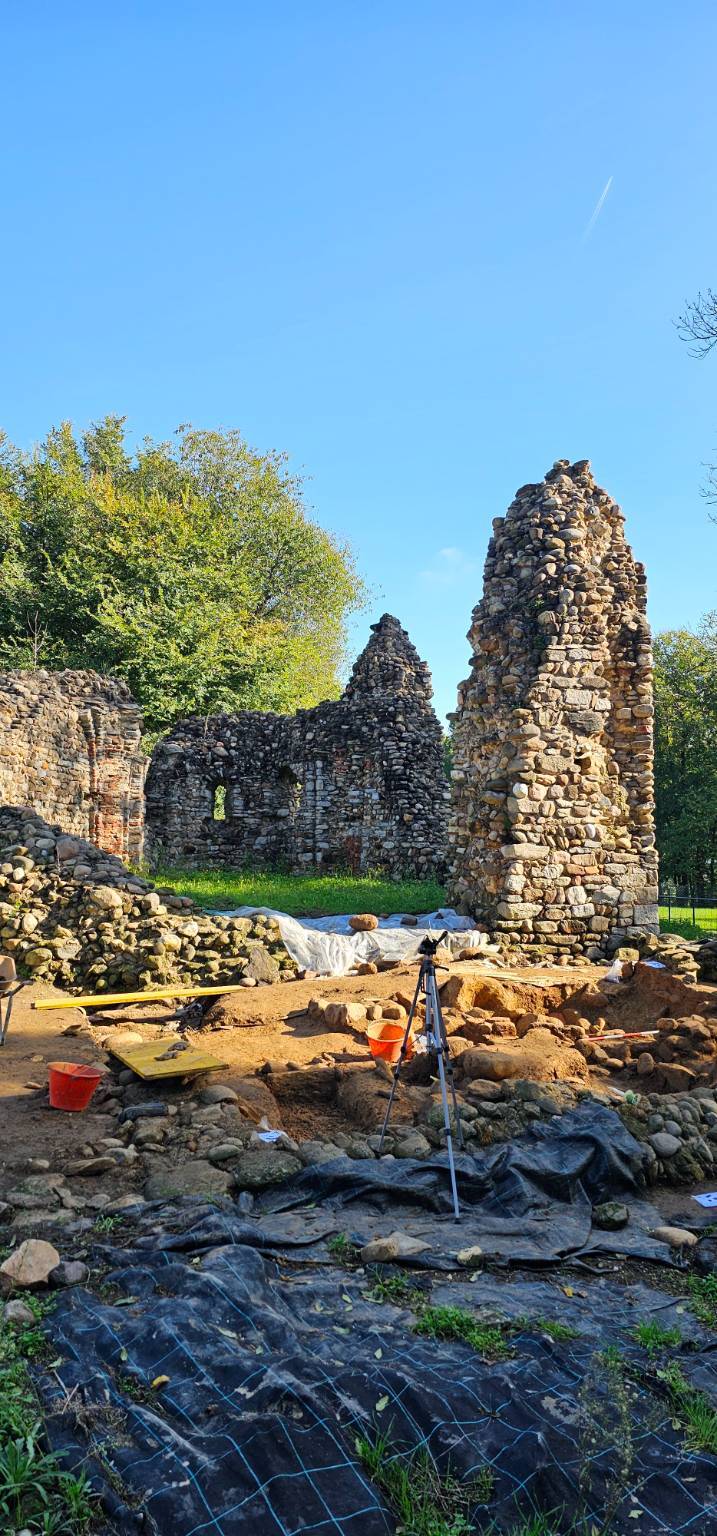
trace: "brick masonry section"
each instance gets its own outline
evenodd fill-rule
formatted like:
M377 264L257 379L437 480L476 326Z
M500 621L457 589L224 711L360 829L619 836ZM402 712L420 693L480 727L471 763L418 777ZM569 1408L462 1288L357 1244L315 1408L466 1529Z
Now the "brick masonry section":
M107 852L134 860L142 856L144 811L143 790L146 761L140 749L142 725L140 711L124 684L104 678L91 671L16 671L0 672L0 804L29 807L65 832L87 838Z
M473 651L470 677L459 689L454 738L454 776L450 830L449 899L487 921L494 930L536 950L598 953L608 934L632 927L657 930L657 861L654 826L652 659L644 571L625 542L621 509L594 482L588 462L557 461L541 483L521 487L505 518L495 518L485 568L484 595L474 611L469 637Z
M290 716L244 711L236 715L184 719L155 747L146 784L146 846L152 862L367 871L374 869L394 875L441 876L445 870L447 788L443 770L441 728L433 709L430 673L396 618L384 614L357 661L342 698Z

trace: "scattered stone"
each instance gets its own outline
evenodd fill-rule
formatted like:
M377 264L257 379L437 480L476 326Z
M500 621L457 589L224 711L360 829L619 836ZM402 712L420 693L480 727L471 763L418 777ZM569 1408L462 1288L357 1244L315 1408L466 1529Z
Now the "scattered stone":
M88 1266L80 1261L62 1261L49 1273L49 1280L52 1285L58 1288L87 1283L90 1272Z
M225 1194L229 1191L231 1181L228 1173L212 1165L208 1160L197 1158L192 1161L172 1168L168 1167L158 1171L153 1171L145 1184L143 1193L146 1200L151 1201L167 1199L188 1195L213 1196Z
M355 932L372 931L378 928L379 924L378 918L374 914L364 913L352 915L349 919L349 927Z
M268 1146L268 1147L245 1150L232 1171L232 1187L238 1190L251 1189L261 1189L286 1180L301 1171L302 1163L298 1157L289 1152Z
M662 1159L669 1159L679 1152L682 1144L679 1138L665 1131L659 1131L650 1135L649 1141L658 1157Z
M601 1230L611 1231L623 1229L629 1222L629 1211L626 1205L616 1201L606 1201L592 1207L592 1224Z
M403 1259L413 1258L429 1250L432 1245L425 1241L413 1237L406 1233L397 1230L386 1236L373 1239L363 1246L360 1251L361 1263L388 1263Z
M698 1244L699 1239L695 1234L685 1229L668 1225L663 1225L651 1231L650 1236L659 1241L666 1243L672 1248L692 1247Z
M199 1098L200 1102L205 1105L210 1105L226 1103L237 1103L239 1096L232 1088L224 1084L209 1084L200 1091Z
M19 1299L7 1301L3 1309L2 1318L4 1323L10 1323L22 1326L32 1326L35 1321L35 1315L28 1305Z
M68 1177L96 1177L115 1170L117 1166L115 1158L110 1155L105 1156L82 1159L68 1163L65 1168L65 1172Z
M462 1249L457 1252L456 1256L458 1263L465 1267L473 1267L481 1262L483 1255L483 1250L479 1245L476 1244Z
M47 1282L50 1273L60 1262L60 1254L51 1243L38 1239L25 1239L0 1266L0 1273L8 1276L17 1287L30 1288Z

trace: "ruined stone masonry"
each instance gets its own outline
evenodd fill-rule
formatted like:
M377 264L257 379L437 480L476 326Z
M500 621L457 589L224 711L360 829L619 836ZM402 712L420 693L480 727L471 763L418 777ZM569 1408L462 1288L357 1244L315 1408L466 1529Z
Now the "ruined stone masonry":
M384 614L355 665L342 698L290 716L244 711L236 715L184 719L155 748L146 783L146 849L152 862L208 863L268 867L380 870L396 875L428 876L443 873L447 792L442 764L442 731L432 707L430 674L397 619Z
M124 684L101 677L93 671L15 671L0 672L0 804L27 806L68 832L88 838L107 852L135 860L141 858L144 820L143 789L146 761L140 749L142 725L140 711Z
M657 930L657 859L654 834L652 666L644 571L625 542L621 509L596 485L587 462L558 461L540 484L522 486L505 517L495 519L485 567L484 596L473 612L471 676L460 686L455 721L453 794L449 834L451 866L449 897L519 943L561 951L597 950L611 932L633 926Z

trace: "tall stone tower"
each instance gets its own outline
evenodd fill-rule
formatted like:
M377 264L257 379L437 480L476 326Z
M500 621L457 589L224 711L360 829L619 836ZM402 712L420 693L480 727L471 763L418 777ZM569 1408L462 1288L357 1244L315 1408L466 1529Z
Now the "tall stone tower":
M621 509L595 484L588 462L560 460L539 484L522 486L504 518L495 519L485 567L483 598L473 612L469 638L473 651L470 676L459 688L455 726L452 804L449 828L450 899L521 943L574 953L602 944L613 929L657 927L657 859L654 836L652 663L644 568L635 561L625 539Z

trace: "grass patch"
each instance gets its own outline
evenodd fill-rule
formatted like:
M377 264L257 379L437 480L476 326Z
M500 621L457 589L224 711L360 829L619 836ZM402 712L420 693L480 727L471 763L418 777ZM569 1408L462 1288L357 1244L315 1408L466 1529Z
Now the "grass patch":
M679 905L673 904L669 910L667 906L659 906L659 923L661 931L675 933L687 939L697 939L711 936L717 932L717 908L702 908L697 904L695 908L695 921L693 922L693 910L691 904Z
M356 1438L355 1449L367 1474L385 1496L398 1519L401 1536L470 1536L474 1529L470 1514L476 1505L486 1504L492 1495L495 1477L487 1466L468 1482L463 1482L452 1473L449 1466L442 1473L427 1450L401 1454L392 1449L388 1436L380 1435L373 1439L364 1436Z
M565 1342L576 1339L581 1336L579 1331L573 1327L563 1323L541 1317L531 1318L526 1315L516 1319L515 1326L527 1331L539 1331L547 1335L556 1342Z
M658 1372L658 1378L664 1382L675 1410L686 1431L686 1444L689 1449L701 1450L713 1455L717 1454L717 1412L707 1394L690 1385L677 1363L673 1363Z
M97 1216L93 1224L95 1232L101 1234L113 1232L119 1224L121 1219L119 1214L108 1214Z
M327 1249L338 1262L345 1264L353 1264L357 1261L360 1250L356 1244L352 1242L346 1233L337 1233L327 1243Z
M403 912L416 913L432 911L441 906L445 898L444 888L437 881L412 879L390 880L378 874L359 877L346 873L297 875L268 871L251 871L226 868L191 870L177 867L154 870L151 877L157 885L170 888L178 894L189 896L205 909L226 910L245 905L268 907L297 916L312 916L362 912L385 913Z
M652 1357L665 1349L677 1347L682 1343L682 1335L678 1328L665 1328L658 1322L650 1320L644 1320L636 1325L633 1331L633 1338Z
M500 1326L483 1324L469 1312L458 1307L429 1305L423 1308L414 1330L417 1334L435 1339L465 1342L484 1358L491 1360L506 1358L510 1352Z
M368 1299L380 1303L387 1303L399 1306L407 1306L416 1310L425 1303L425 1295L423 1291L411 1283L405 1276L398 1274L389 1277L377 1279L371 1286L367 1293Z
M5 1324L0 1331L0 1513L3 1531L19 1531L26 1528L43 1536L84 1536L92 1530L94 1501L86 1478L63 1471L56 1457L42 1450L42 1425L39 1419L39 1405L29 1371L30 1362L41 1360L49 1351L48 1339L38 1326ZM46 1309L33 1298L25 1297L38 1320Z
M690 1276L688 1280L688 1296L691 1309L700 1322L712 1328L717 1328L717 1275L713 1274L705 1277Z

